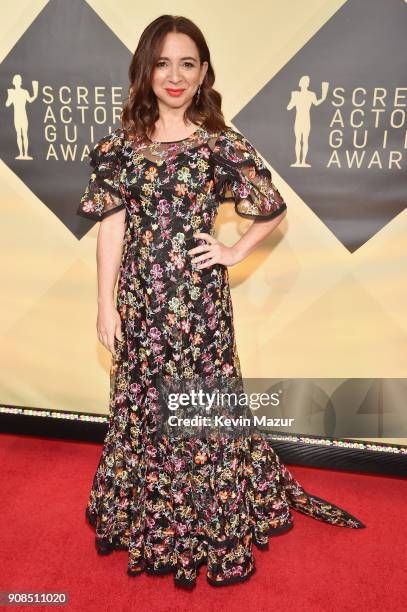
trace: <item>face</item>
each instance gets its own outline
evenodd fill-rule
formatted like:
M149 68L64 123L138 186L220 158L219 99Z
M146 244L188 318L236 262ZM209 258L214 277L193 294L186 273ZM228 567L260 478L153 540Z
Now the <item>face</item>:
M187 34L172 32L166 35L160 55L153 71L152 82L152 88L158 100L158 104L173 108L189 107L200 83L202 83L208 67L208 62L200 63L198 50L193 40Z

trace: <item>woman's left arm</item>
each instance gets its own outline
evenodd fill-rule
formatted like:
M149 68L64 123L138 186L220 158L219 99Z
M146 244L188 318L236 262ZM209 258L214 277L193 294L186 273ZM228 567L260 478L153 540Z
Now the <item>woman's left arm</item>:
M230 248L232 252L232 261L234 257L234 262L226 265L232 266L246 258L256 247L259 243L265 239L269 234L273 232L287 214L287 208L281 214L267 221L254 221L250 227L235 244Z
M254 250L256 246L280 224L287 212L287 206L281 194L273 182L270 170L266 167L261 157L253 145L242 135L232 129L221 132L215 144L212 154L212 158L214 165L214 184L216 197L220 201L232 201L238 215L255 221L238 241L231 247L225 245L208 233L201 232L194 234L194 238L201 239L206 242L190 250L189 254L194 256L191 262L199 269L218 263L228 266L233 266L241 261Z
M286 215L287 208L279 215L269 220L254 221L249 228L234 245L228 246L219 241L210 234L206 233L198 233L194 234L195 238L205 240L207 244L201 245L190 250L189 254L194 256L191 261L199 269L205 268L214 264L219 263L231 267L242 261L255 249L258 244L274 231Z

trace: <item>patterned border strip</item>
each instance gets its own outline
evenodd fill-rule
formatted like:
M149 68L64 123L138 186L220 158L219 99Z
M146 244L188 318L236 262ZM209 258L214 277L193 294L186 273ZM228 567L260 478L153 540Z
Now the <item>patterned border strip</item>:
M265 431L271 439L278 440L285 442L290 442L324 446L326 447L349 448L377 452L386 452L403 455L407 455L407 446L383 444L349 439L339 439L296 435L284 434L275 434ZM109 420L109 416L86 414L88 413L63 412L15 407L0 405L0 414L12 414L26 416L44 417L56 419L64 419L72 421L78 421L108 424Z
M398 445L396 444L392 445L348 439L338 439L315 437L307 437L296 435L269 434L270 438L277 440L293 442L299 442L307 444L336 447L341 448L351 448L370 451L381 452L390 452L394 454L398 454L407 455L407 446Z
M80 413L62 412L46 410L19 408L15 408L4 406L0 406L0 413L9 414L13 414L25 416L33 416L72 420L89 422L108 423L109 419L108 417Z

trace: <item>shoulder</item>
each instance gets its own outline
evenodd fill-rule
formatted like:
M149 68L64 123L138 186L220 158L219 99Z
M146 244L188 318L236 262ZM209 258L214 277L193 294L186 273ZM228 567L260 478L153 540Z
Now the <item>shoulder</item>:
M125 141L125 133L123 128L119 127L99 139L89 153L90 160L92 165L114 161L118 161L121 157Z
M248 139L242 134L230 126L228 126L219 132L215 145L215 151L224 155L234 161L243 161L248 160L254 162L261 167L262 162L256 149Z
M102 150L107 152L114 148L117 150L123 147L124 142L125 138L125 131L120 127L109 133L103 136L96 144L94 148L97 149Z
M218 139L219 141L230 143L237 142L243 137L240 133L230 126L226 126L225 128L221 130L217 133Z
M218 136L217 143L224 147L238 151L254 154L256 153L256 149L245 136L230 126L227 126L226 128L220 131Z

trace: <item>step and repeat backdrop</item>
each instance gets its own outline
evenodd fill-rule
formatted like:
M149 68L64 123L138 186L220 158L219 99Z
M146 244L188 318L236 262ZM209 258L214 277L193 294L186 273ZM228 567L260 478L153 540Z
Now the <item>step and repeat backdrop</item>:
M0 405L107 415L111 356L96 337L97 298L95 253L98 224L75 214L90 173L88 151L98 139L118 127L121 107L128 94L128 67L142 30L157 16L168 13L189 17L202 29L209 45L216 76L215 88L222 93L225 120L252 142L264 159L289 209L281 225L244 262L229 269L239 356L246 379L263 379L269 387L286 389L282 415L298 417L302 433L407 442L407 177L407 64L407 3L403 0L335 0L231 2L156 2L61 0L17 1L2 7L0 89L1 184L0 269L2 290L0 328L1 349ZM229 201L221 204L216 224L216 237L231 246L252 223L238 216Z

